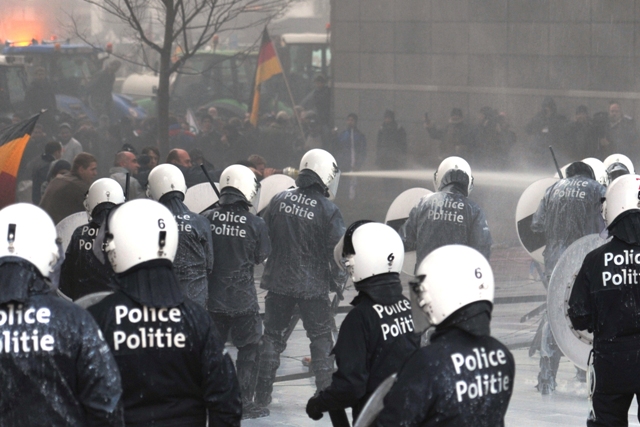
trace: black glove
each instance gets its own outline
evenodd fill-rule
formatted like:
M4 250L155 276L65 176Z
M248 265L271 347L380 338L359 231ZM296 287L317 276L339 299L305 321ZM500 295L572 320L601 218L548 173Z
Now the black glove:
M320 420L323 416L323 412L320 406L319 397L313 397L309 399L306 407L306 411L309 417L314 420Z

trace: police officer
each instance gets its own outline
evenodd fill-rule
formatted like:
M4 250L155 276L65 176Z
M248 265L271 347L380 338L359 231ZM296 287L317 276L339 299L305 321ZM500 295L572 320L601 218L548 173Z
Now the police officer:
M192 427L204 427L208 421L210 426L240 426L241 402L235 370L213 323L205 309L184 296L172 267L178 244L178 226L172 213L159 203L146 199L137 199L121 205L109 215L106 249L109 260L118 276L118 290L88 309L99 324L119 366L123 381L123 397L126 426L153 425Z
M94 320L85 310L52 294L48 275L57 258L56 230L50 217L38 207L28 204L15 204L0 210L0 227L3 241L0 246L0 375L3 384L0 396L0 426L72 426L89 425L124 426L121 398L122 392L120 375L115 361Z
M398 375L397 381L384 400L384 408L377 418L377 426L476 426L485 427L504 426L504 419L514 386L515 363L512 355L505 345L490 336L490 323L494 294L494 280L491 268L485 257L474 249L460 245L448 245L435 250L423 260L416 271L417 281L412 286L420 306L436 329L428 345L415 352L407 361Z
M477 204L468 198L473 186L473 179L470 166L463 158L453 156L443 160L434 174L434 186L438 192L423 197L411 211L409 217L400 230L400 235L407 251L417 250L417 256L416 267L432 251L439 247L450 244L462 244L475 248L489 260L492 238L483 211Z
M216 255L212 272L208 277L209 291L209 301L207 307L222 338L226 339L230 331L233 343L238 349L236 366L243 402L243 418L256 418L269 415L268 409L257 406L252 402L257 379L258 359L258 349L263 330L254 280L254 265L264 262L271 250L267 228L263 219L249 212L249 209L255 201L260 186L254 173L246 166L238 165L231 165L222 172L220 180L221 196L217 207L202 214L211 221L211 234Z
M214 254L209 227L209 221L201 215L191 212L183 202L187 188L183 174L176 166L169 164L163 164L155 167L148 176L147 195L167 207L173 214L178 225L179 239L179 248L173 263L173 268L185 295L193 301L206 308L208 296L207 275L212 269L214 258Z
M604 227L600 212L602 199L606 188L596 181L592 167L581 161L569 164L566 170L567 178L559 180L546 190L545 195L533 217L531 228L535 232L544 233L546 245L543 253L547 283L562 253L575 241L584 236L595 233L599 233ZM538 390L543 394L548 394L554 390L556 385L556 376L562 354L556 343L545 314L542 320L544 324L542 331L540 370L538 378ZM578 371L578 379L585 374Z
M350 226L336 247L334 253L336 262L342 266L342 259L359 293L351 304L355 306L347 315L341 326L336 345L332 351L336 358L338 369L334 374L330 386L308 401L307 413L312 419L319 420L323 412L351 407L354 423L370 396L384 379L399 370L405 360L419 347L420 339L414 332L410 301L402 295L402 286L399 275L404 261L404 247L397 233L389 226L368 221L357 221Z
M608 176L608 182L610 183L614 181L617 177L627 174L634 174L635 172L633 164L630 159L626 156L622 154L612 154L606 158L603 162Z
M271 401L271 394L280 355L286 347L286 332L295 307L299 307L304 327L310 340L311 364L317 389L322 390L330 384L333 370L333 359L329 354L333 345L332 332L333 321L328 293L333 286L340 286L347 279L333 260L333 250L345 231L344 223L339 209L332 201L337 189L340 173L334 158L331 154L321 149L312 149L302 157L295 189L287 190L276 195L267 207L263 216L268 228L273 249L267 261L260 287L268 291L265 301L265 329L260 354L260 366L255 401L259 406L267 406Z
M78 227L74 230L61 267L60 290L73 301L85 295L97 292L111 290L110 284L115 279L115 274L111 266L104 258L103 262L97 258L94 252L93 247L99 229L103 224L112 208L125 202L122 188L115 180L108 178L102 178L92 184L85 198L84 205L89 219L89 223Z
M617 179L607 190L603 207L603 214L611 240L587 255L577 276L569 298L568 314L574 329L593 332L593 365L595 389L591 397L593 407L586 426L628 426L628 411L635 394L640 399L640 367L637 362L640 358L640 295L638 291L640 267L640 216L639 201L640 175L626 175Z

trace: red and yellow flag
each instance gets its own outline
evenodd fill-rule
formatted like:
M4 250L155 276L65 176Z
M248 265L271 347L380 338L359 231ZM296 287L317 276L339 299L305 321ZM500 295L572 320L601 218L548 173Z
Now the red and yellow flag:
M16 193L16 179L24 151L39 116L39 114L5 129L0 134L0 209L11 204L15 203Z
M283 72L283 70L275 50L275 47L268 34L266 26L262 35L262 40L259 52L255 77L255 81L253 93L253 100L251 110L250 121L253 126L257 126L259 115L260 93L260 85L274 76Z

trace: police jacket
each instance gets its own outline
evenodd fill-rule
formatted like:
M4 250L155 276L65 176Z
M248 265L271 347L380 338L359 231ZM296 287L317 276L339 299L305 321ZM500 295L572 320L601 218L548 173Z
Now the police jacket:
M404 244L406 251L417 250L417 265L430 253L439 247L451 244L460 244L472 247L489 259L492 241L491 235L482 209L474 202L466 197L467 191L467 184L449 180L449 176L456 176L448 173L443 178L441 186L438 192L423 197L411 211L409 217L399 232Z
M0 423L3 427L24 426L124 426L121 398L122 392L120 375L116 363L93 318L82 308L54 295L49 285L32 264L18 258L6 257L0 260L0 279L3 285L0 291L0 377L2 381L2 391L0 395Z
M126 426L162 426L203 427L208 414L210 426L240 426L241 404L239 388L232 361L224 350L224 343L220 338L206 310L183 296L167 260L153 260L139 265L118 276L119 290L88 309L99 324L119 366L123 381L123 397Z
M302 170L296 182L298 188L287 190L274 196L263 215L268 228L273 249L266 263L261 283L261 288L283 295L307 299L323 297L327 295L332 285L341 285L345 277L333 260L333 249L345 232L345 228L342 216L337 206L325 197L325 189L317 175L309 170Z
M640 391L640 369L637 362L640 357L640 293L640 238L640 216L637 212L629 215L616 225L624 227L631 225L633 234L609 228L614 237L607 243L591 252L586 256L576 279L570 296L568 312L572 325L578 330L586 330L593 332L594 366L596 373L596 390L603 393L635 393Z
M88 223L77 228L73 233L61 267L60 284L60 290L67 296L73 300L92 293L111 290L110 285L115 278L115 273L106 258L104 263L100 262L94 253L93 248L94 241L99 229L110 209L103 209Z
M604 227L601 215L601 199L604 195L606 189L595 180L581 175L577 175L560 180L546 190L545 195L533 217L531 229L535 232L543 232L545 236L546 246L543 252L546 273L550 275L563 252L576 240L587 235L600 232Z
M209 221L201 215L191 212L181 200L183 196L181 192L171 192L161 197L160 202L171 211L178 225L179 236L178 249L173 264L173 270L185 295L193 301L206 308L208 296L207 275L213 266L214 254L209 228Z
M376 426L408 427L413 426L464 426L499 427L504 426L504 418L514 386L515 363L512 355L504 345L489 335L490 303L481 301L466 306L456 312L439 325L431 338L431 344L416 351L407 361L400 372L397 381L384 400L384 408L377 418Z
M219 206L203 214L211 223L211 234L216 255L212 271L208 278L209 288L209 295L208 310L211 312L237 316L250 313L257 313L259 309L254 281L254 265L263 262L271 251L271 246L267 228L263 219L250 213L246 199L230 187L225 187L222 191Z
M382 381L399 370L404 362L420 346L420 338L414 331L410 302L402 294L402 287L398 273L390 273L371 277L355 284L360 293L351 303L354 307L347 315L341 326L336 345L332 351L336 358L338 369L334 374L331 385L319 393L319 404L323 411L350 407L355 421L370 396Z

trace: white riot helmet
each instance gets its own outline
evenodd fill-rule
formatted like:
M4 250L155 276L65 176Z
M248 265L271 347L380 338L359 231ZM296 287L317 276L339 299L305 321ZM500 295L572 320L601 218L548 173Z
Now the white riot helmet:
M180 169L171 164L161 164L152 169L148 177L147 192L147 196L152 199L158 201L161 197L170 192L176 191L180 192L184 195L187 191L187 187L184 176Z
M451 170L459 170L465 173L469 179L467 191L467 195L469 195L473 188L473 178L470 166L466 160L456 156L452 156L443 160L434 174L434 183L435 191L439 191L443 179L447 172Z
M90 187L84 201L84 206L90 219L93 211L100 203L111 203L118 205L126 202L122 188L118 182L110 178L102 178L95 181Z
M603 162L605 168L609 168L612 164L617 163L621 163L628 169L630 174L634 174L635 172L634 168L633 163L626 155L620 154L612 154L606 158Z
M253 204L257 198L261 184L257 180L255 174L248 167L237 164L228 167L223 171L220 177L220 190L229 187L235 188L242 193L248 202Z
M166 259L172 262L176 254L178 243L178 231L177 224L172 213L164 206L158 202L147 199L137 199L128 202L113 210L108 222L108 228L105 239L107 256L115 272L122 273L135 266L144 262L157 259Z
M632 210L640 210L640 175L635 175L627 174L619 177L610 184L605 194L605 199L602 208L602 212L605 224L608 228L622 213Z
M457 310L469 304L479 301L487 301L493 304L494 292L494 278L492 270L486 258L476 250L467 246L459 245L448 245L439 248L430 253L419 265L416 272L417 282L412 283L412 290L416 295L418 304L427 315L432 325L437 325L441 323Z
M399 273L402 269L404 258L404 246L400 237L397 232L387 225L366 220L354 222L346 231L345 234L334 248L334 259L339 266L343 266L343 261L354 283L373 276L386 273Z
M608 184L608 177L607 173L606 168L603 162L596 158L590 157L591 158L586 158L580 161L588 165L592 168L594 175L596 181L605 186Z
M309 151L302 157L299 170L309 169L315 172L320 178L328 190L330 200L334 199L337 191L340 177L340 171L334 157L328 152L322 149L313 149Z
M43 210L35 205L24 203L9 205L0 211L0 254L0 258L12 256L21 258L28 261L36 267L44 277L49 277L51 270L58 258L58 248L56 244L56 229L50 216Z

